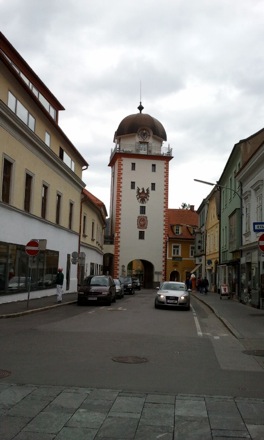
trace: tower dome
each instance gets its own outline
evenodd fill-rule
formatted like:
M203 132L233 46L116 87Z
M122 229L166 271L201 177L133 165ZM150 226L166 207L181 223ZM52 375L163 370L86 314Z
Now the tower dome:
M167 135L165 130L162 124L156 119L150 115L142 113L142 111L144 108L140 102L139 108L139 113L130 115L124 118L120 123L115 133L115 139L119 138L124 135L135 134L142 128L148 128L152 131L153 135L163 140L163 141L167 141Z

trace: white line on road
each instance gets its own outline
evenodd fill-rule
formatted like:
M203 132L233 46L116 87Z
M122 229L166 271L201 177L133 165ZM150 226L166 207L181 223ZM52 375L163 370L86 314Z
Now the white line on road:
M191 306L192 311L194 319L195 325L196 325L197 335L200 337L204 336L203 335L203 333L202 333L198 318L197 317L196 312L193 306Z

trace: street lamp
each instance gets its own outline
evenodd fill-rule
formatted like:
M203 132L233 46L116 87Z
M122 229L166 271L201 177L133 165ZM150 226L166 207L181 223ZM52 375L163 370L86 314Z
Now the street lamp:
M233 188L227 187L223 185L218 184L217 182L215 183L210 182L197 179L194 179L194 181L208 185L212 186L216 186L216 190L217 188L218 190L222 188L225 189L227 189L234 192L240 199L241 201L242 199L241 194L240 194L235 190ZM241 189L241 188L242 187L238 188Z

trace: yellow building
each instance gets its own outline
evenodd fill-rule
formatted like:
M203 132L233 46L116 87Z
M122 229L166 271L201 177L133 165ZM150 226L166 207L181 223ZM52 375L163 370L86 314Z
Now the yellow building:
M207 215L205 225L206 234L205 257L205 273L209 283L210 290L216 292L217 290L217 268L219 261L219 199L220 195L218 190L214 188L212 192L208 195L207 200Z
M195 267L194 248L194 243L195 237L194 233L198 225L198 215L192 205L189 209L168 209L167 250L167 256L166 279L169 280L175 280L185 282L186 278L190 276Z
M54 294L54 279L58 266L62 267L65 275L64 290L77 290L77 266L71 264L72 252L79 252L79 245L81 194L85 185L82 179L82 171L87 168L88 164L58 125L60 111L65 109L5 37L0 32L0 241L0 302L25 299L30 278L31 297ZM25 252L25 245L32 239L40 240L40 247L36 256L30 258Z

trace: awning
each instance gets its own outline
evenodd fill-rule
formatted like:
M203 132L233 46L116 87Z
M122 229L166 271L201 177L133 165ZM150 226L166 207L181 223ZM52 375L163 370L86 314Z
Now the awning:
M201 264L197 265L190 273L193 273L197 271L201 265Z

